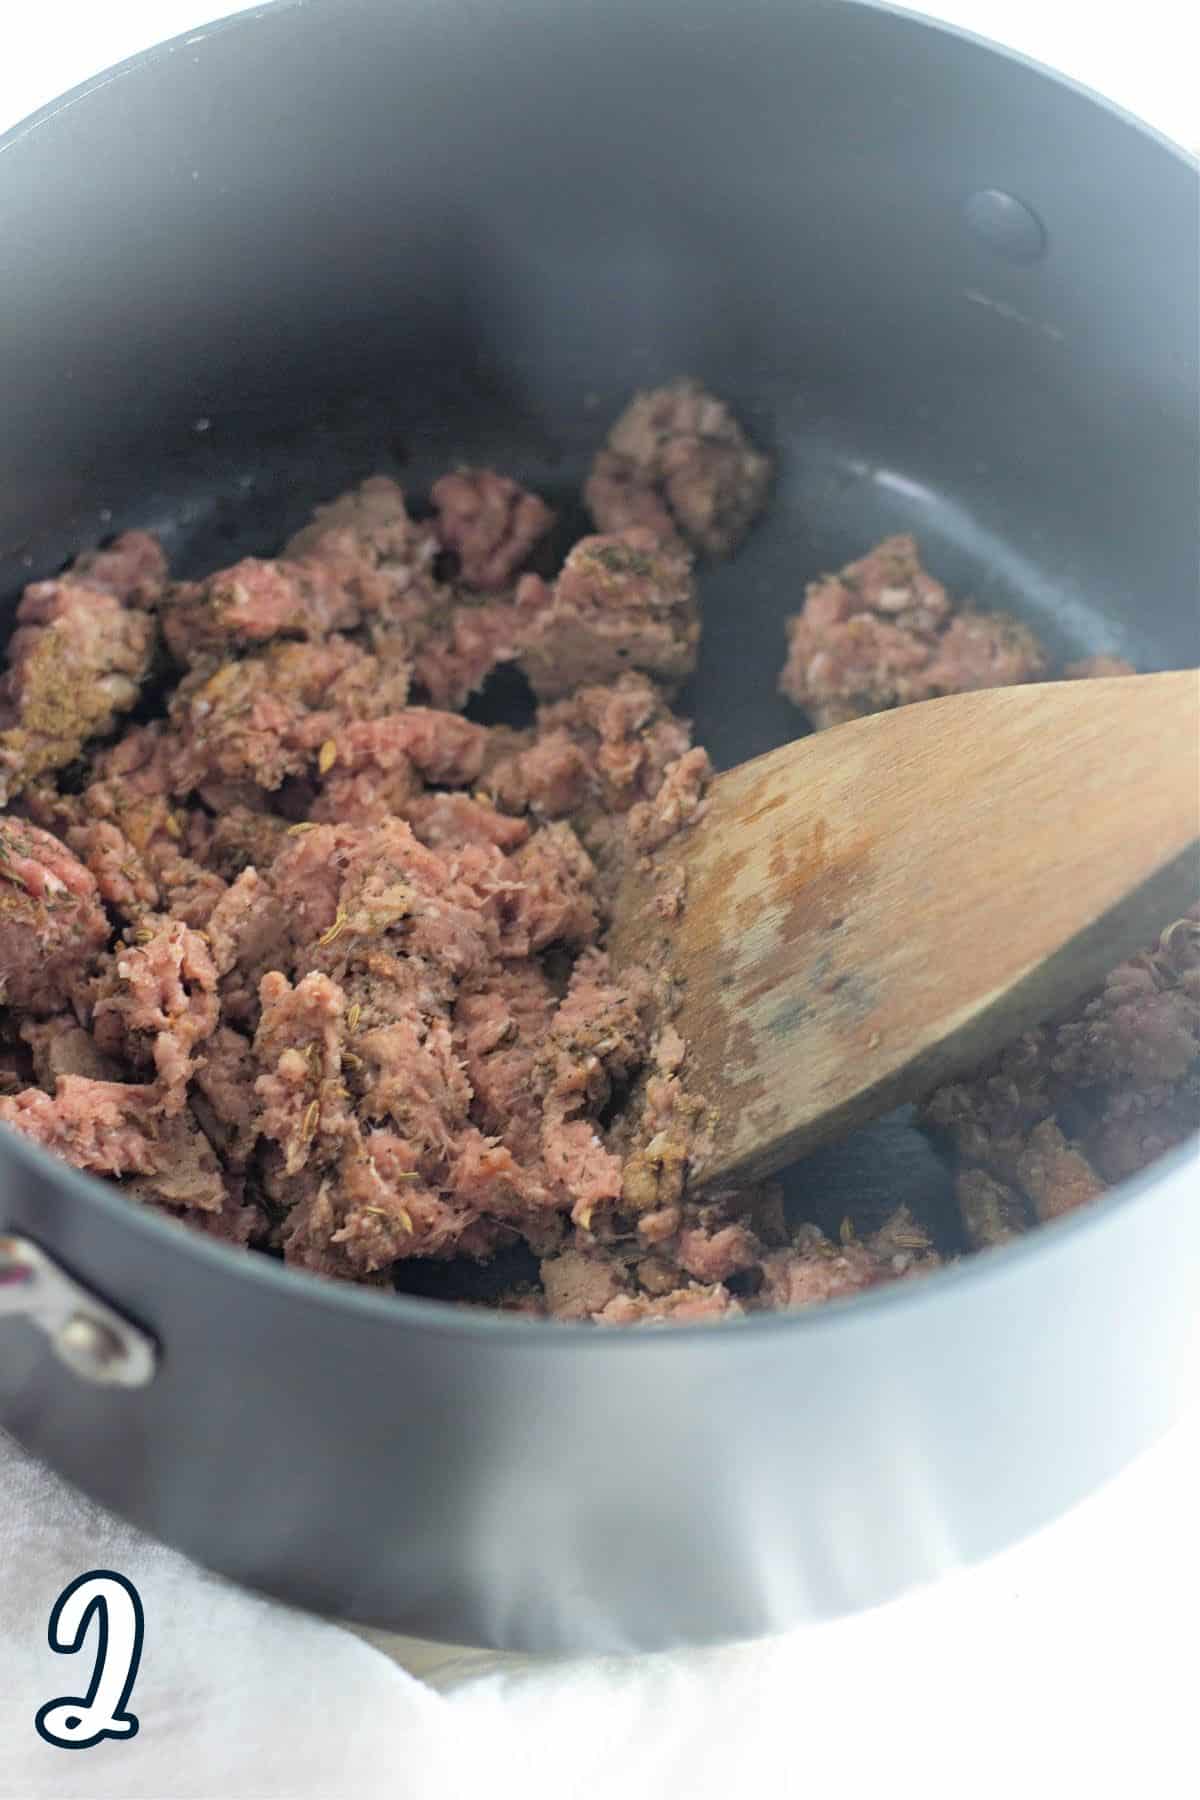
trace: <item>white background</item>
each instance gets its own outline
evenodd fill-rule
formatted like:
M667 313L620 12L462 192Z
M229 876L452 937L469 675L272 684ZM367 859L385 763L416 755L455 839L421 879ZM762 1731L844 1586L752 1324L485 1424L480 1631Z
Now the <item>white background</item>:
M1200 1602L1200 1422L1193 1422L1069 1518L988 1564L875 1613L751 1647L614 1663L461 1657L395 1640L374 1649L347 1633L244 1596L135 1538L41 1476L13 1447L0 1441L0 1796L92 1800L301 1800L302 1796L452 1800L477 1794L563 1800L688 1800L794 1791L834 1800L915 1788L925 1797L1128 1795L1184 1800L1200 1793L1195 1717L1198 1669L1194 1637ZM1101 89L1191 148L1200 148L1200 32L1194 0L1145 0L1111 12L1062 0L945 0L930 11L1030 53ZM147 1601L147 1652L133 1703L143 1722L137 1741L76 1754L54 1751L32 1736L31 1713L70 1679L44 1645L46 1611L60 1585L106 1559L137 1581ZM0 129L102 67L156 40L201 26L213 11L203 0L109 0L109 4L8 0L0 65Z

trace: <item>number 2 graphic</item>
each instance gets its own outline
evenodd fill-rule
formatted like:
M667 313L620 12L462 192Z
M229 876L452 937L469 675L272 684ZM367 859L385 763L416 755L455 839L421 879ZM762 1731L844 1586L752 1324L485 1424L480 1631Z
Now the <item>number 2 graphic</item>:
M79 1575L59 1596L50 1615L47 1637L52 1650L66 1655L80 1651L94 1616L97 1626L96 1656L91 1683L85 1698L65 1696L48 1702L36 1714L35 1727L44 1740L63 1749L87 1749L107 1738L130 1739L138 1732L139 1720L125 1709L136 1679L142 1650L144 1627L143 1609L136 1589L123 1575L102 1568Z

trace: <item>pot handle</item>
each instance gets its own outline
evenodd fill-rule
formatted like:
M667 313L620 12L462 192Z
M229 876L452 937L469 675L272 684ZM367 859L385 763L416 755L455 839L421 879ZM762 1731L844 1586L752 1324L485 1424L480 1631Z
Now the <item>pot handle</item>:
M156 1373L159 1351L153 1338L92 1293L30 1239L21 1235L0 1235L0 1323L8 1315L27 1319L46 1335L57 1357L82 1380L105 1386L141 1387L150 1383Z

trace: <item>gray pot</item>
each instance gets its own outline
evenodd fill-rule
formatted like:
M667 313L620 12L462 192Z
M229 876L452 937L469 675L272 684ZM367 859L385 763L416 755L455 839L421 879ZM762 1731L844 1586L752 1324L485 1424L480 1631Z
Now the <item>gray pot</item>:
M773 513L735 562L706 578L704 663L689 699L700 737L726 765L796 733L798 716L773 694L785 617L808 577L907 527L951 587L1020 611L1061 651L1118 650L1150 668L1195 662L1197 173L1187 158L1101 101L1017 58L918 19L860 3L503 0L472 7L429 0L287 0L123 64L0 139L0 234L7 272L0 356L0 592L8 595L108 530L158 528L184 572L273 548L316 499L381 466L414 484L460 456L513 470L571 510L586 459L631 388L684 370L702 376L782 459ZM0 1301L40 1319L2 1325L0 1421L90 1494L216 1569L307 1606L429 1637L523 1649L644 1648L754 1633L875 1603L1030 1532L1111 1475L1169 1425L1193 1376L1200 1217L1193 1157L1179 1151L1082 1214L929 1279L807 1314L657 1332L555 1327L323 1283L189 1234L7 1137L0 1147L0 1225L42 1247L78 1289L10 1247ZM944 1188L947 1173L902 1116L792 1172L804 1205L837 1209L838 1193Z

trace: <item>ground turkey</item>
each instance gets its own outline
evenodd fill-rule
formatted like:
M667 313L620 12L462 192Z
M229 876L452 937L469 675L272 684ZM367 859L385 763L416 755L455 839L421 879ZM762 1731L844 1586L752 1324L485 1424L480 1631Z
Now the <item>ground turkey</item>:
M935 1268L946 1248L999 1243L1081 1204L1194 1131L1200 1109L1200 911L1176 922L1080 1006L1015 1042L988 1068L929 1097L923 1120L952 1160L961 1217L959 1242L940 1246L914 1212L845 1218L832 1237L788 1213L776 1184L704 1194L689 1179L720 1127L703 1096L690 1091L688 1048L663 1011L669 983L608 961L604 936L620 872L702 817L712 768L669 698L695 667L701 620L691 559L730 551L764 503L770 466L721 401L686 380L635 397L597 458L585 492L597 529L558 557L548 505L501 470L458 466L435 483L424 509L382 475L323 505L274 557L246 557L195 580L171 582L155 539L131 531L24 593L0 696L0 1123L158 1212L318 1275L390 1289L419 1263L525 1259L496 1303L502 1310L588 1325L687 1325L834 1301ZM1026 628L1002 615L955 607L906 538L895 538L811 588L791 631L784 687L819 726L935 693L1042 677L1050 664ZM532 691L531 722L496 725L468 702L507 663ZM1067 668L1071 679L1129 672L1103 657ZM665 921L679 917L687 892L670 883L656 897Z
M558 698L584 683L611 681L627 669L637 669L674 688L695 668L701 625L691 576L690 557L672 541L662 542L647 528L633 527L620 532L582 539L574 546L552 587L531 575L518 590L518 603L527 613L517 637L517 656L539 698Z
M804 710L815 727L823 728L887 708L939 695L1036 679L1047 672L1047 658L1031 632L1005 613L953 609L944 587L921 567L913 538L898 534L835 575L809 582L803 610L788 621L788 657L779 680L782 692Z
M139 573L112 567L108 585L99 585L94 573L99 557L79 573L72 569L59 578L29 585L17 608L16 626L8 645L8 670L0 680L0 806L21 792L31 781L63 769L93 739L111 730L119 717L133 708L152 663L158 627L152 614L113 590L112 580L128 578L139 601L146 595L152 576L145 570L146 556L136 558Z
M94 878L59 839L22 819L10 815L0 820L0 992L4 1007L36 1016L61 1012L73 1002L84 1004L90 977L111 933Z
M769 459L754 448L729 409L694 380L685 379L637 395L613 426L606 445L596 456L583 495L600 532L612 532L640 526L665 541L680 535L691 546L710 555L727 554L735 547L765 502L771 471Z

